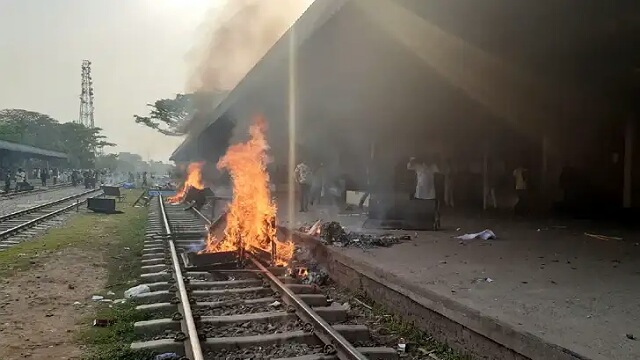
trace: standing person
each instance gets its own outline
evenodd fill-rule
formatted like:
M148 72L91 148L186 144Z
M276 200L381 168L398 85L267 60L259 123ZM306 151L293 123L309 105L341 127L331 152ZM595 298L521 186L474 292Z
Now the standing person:
M304 212L308 211L308 207L310 198L310 193L311 169L306 165L304 161L301 161L296 167L294 171L295 175L295 179L299 186L300 194L300 212Z
M518 197L518 201L514 207L514 211L516 214L523 215L525 212L528 205L527 203L528 185L528 170L525 166L521 165L514 170L513 173L515 184L515 189Z
M40 175L41 183L43 187L47 185L48 171L45 169L40 169Z
M72 169L71 178L72 186L75 187L78 185L78 171L74 169L73 171Z
M8 194L10 190L11 180L11 172L9 169L5 169L4 174L4 190L6 194Z
M53 171L52 180L53 178L53 185L56 185L58 180L59 174L59 172L57 168L54 168Z
M147 173L148 172L144 171L142 177L142 185L143 187L147 187L148 186L147 179Z
M18 168L18 170L16 174L16 184L15 191L17 192L21 190L29 187L29 186L26 180L27 178L25 171L21 168Z
M416 172L416 182L415 199L422 199L431 200L436 199L435 183L434 174L440 172L437 165L430 161L422 161L418 160L414 157L411 157L407 165L407 169L412 170Z

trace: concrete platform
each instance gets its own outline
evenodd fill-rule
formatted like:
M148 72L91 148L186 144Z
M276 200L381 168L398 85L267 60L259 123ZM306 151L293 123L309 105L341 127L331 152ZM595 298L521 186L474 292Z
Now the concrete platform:
M627 333L640 338L640 234L604 228L600 225L579 222L519 221L486 216L473 218L446 213L442 219L443 230L436 232L409 232L414 240L387 248L362 249L332 247L336 258L353 268L365 272L373 278L390 284L413 300L481 335L520 354L508 358L623 360L640 359L640 340L628 339ZM356 215L344 216L328 209L315 207L309 213L294 213L293 228L320 218L336 220L349 227L361 227L365 217ZM476 232L489 228L499 236L497 240L480 240L460 241L451 237L468 232ZM587 236L585 232L624 237L623 240L602 240ZM279 218L283 225L291 225L285 206L281 202Z

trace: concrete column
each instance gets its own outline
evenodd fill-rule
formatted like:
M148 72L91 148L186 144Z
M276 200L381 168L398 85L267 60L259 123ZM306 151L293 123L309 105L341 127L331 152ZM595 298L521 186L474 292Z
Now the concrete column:
M624 153L623 187L623 208L630 208L632 205L632 176L633 156L635 125L633 122L633 118L628 118L625 130Z
M487 202L489 193L489 173L488 175L489 170L488 166L489 156L488 152L489 149L488 142L485 142L483 146L483 163L482 167L483 179L483 209L486 210L488 206Z
M548 183L548 169L549 147L549 137L545 134L542 139L542 153L541 170L541 174L540 178L541 186L544 190Z

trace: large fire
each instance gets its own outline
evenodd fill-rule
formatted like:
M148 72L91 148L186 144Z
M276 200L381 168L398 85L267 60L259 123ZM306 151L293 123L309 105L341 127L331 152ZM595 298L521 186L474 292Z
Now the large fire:
M177 192L175 196L168 197L167 201L172 204L177 204L182 202L188 191L192 187L200 190L204 189L204 184L202 178L202 168L205 162L195 162L189 164L187 168L187 174L186 178L184 182Z
M262 117L256 117L254 123L250 128L250 139L245 143L236 144L231 146L217 164L218 169L228 171L231 175L233 186L233 198L227 210L226 223L223 240L216 238L210 230L205 252L235 251L241 248L249 252L257 248L272 254L275 249L274 262L278 265L287 265L293 254L294 246L291 241L283 242L277 241L275 220L277 207L272 199L269 184L269 176L266 170L268 145L265 137L266 123Z

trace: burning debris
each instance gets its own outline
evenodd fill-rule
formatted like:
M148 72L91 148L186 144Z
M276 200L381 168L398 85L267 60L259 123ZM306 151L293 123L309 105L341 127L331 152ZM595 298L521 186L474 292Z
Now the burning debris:
M354 246L363 248L382 247L388 247L406 240L411 240L411 235L377 234L370 234L354 231L347 232L341 224L335 221L327 222L320 225L319 232L318 234L321 240L327 244L342 247Z
M205 186L202 177L202 167L204 166L204 162L195 162L189 164L187 168L187 175L185 181L177 192L176 195L168 198L167 201L172 204L178 204L183 202L190 189L194 188L198 190L203 190Z
M266 170L268 145L265 135L266 124L263 118L257 117L254 123L250 128L250 140L245 143L237 144L231 146L217 164L218 169L228 171L232 179L233 187L233 196L226 213L224 234L221 238L215 234L217 229L213 225L209 230L209 234L204 252L216 252L240 250L252 252L256 249L271 253L276 265L286 265L293 256L294 244L290 241L278 241L276 234L276 216L277 208L272 199L269 184L269 176Z
M304 284L308 284L322 286L326 284L329 280L329 274L323 269L317 265L314 264L307 267L298 266L290 269L287 275L294 279L298 279Z

